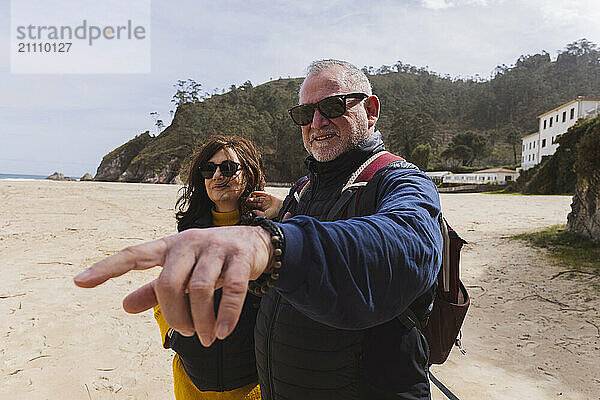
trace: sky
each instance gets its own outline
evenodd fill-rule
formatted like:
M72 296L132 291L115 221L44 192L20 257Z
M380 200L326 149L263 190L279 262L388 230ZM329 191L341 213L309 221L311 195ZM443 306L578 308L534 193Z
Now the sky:
M11 72L11 9L9 0L0 0L0 47L0 64L0 173L48 175L58 170L68 176L79 177L88 172L94 175L103 156L145 130L157 134L150 112L156 111L169 126L175 82L179 79L195 79L208 93L248 81L257 85L279 77L303 77L307 65L315 59L334 58L346 60L360 67L392 65L399 61L455 77L480 77L487 79L497 65L511 65L522 55L547 51L554 58L567 44L583 38L600 44L600 3L596 0L567 1L557 0L457 0L357 1L349 0L257 1L151 0L150 42L150 72L125 74L105 73L85 74L51 73L24 74ZM27 0L43 2L51 15L49 4L59 5L74 0ZM75 6L71 15L81 19L85 14Z

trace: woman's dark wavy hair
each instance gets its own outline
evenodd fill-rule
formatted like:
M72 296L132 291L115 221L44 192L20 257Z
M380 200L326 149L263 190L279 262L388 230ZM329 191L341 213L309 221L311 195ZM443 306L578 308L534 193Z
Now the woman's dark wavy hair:
M251 193L256 190L264 190L265 182L262 170L262 160L259 152L251 141L237 136L213 136L193 153L188 169L188 176L184 187L180 190L181 194L176 203L176 211L177 226L179 231L193 227L195 222L199 217L209 214L214 205L207 195L204 179L200 173L200 166L205 163L216 153L222 149L228 149L234 152L239 159L245 182L245 187L240 197L240 210L242 214L248 211L246 200Z

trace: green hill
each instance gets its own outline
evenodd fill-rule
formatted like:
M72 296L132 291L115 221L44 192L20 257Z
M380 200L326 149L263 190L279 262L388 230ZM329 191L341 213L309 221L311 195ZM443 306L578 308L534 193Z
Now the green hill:
M440 75L426 69L399 63L375 69L365 67L373 86L374 92L381 99L382 109L378 126L390 150L409 158L411 154L402 154L420 144L429 144L432 149L432 164L443 166L449 162L440 156L455 134L470 130L483 135L487 140L490 150L474 162L475 166L516 164L520 160L521 137L538 129L536 116L578 96L600 96L600 52L594 44L584 39L566 46L554 62L547 52L521 56L513 66L497 66L490 80L474 79L460 79ZM100 165L95 179L171 183L185 164L194 147L213 134L235 134L254 140L263 152L265 172L268 181L292 182L304 173L303 159L306 155L300 136L300 129L292 123L287 112L288 108L298 103L297 95L302 78L275 80L255 87L248 82L239 87L232 86L229 92L202 100L181 104L177 109L172 122L161 134L147 141L139 152L126 164L115 161L122 146L105 157L102 162L111 166L111 175ZM434 120L434 130L432 135L413 138L409 147L404 136L397 132L398 123L404 116L418 114ZM134 146L128 146L128 158ZM112 179L120 168L119 178Z

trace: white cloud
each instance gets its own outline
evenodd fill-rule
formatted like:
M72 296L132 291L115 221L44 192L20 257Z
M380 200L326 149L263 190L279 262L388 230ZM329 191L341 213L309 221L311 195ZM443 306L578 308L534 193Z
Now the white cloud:
M581 0L576 3L571 1L557 0L546 0L538 3L539 8L542 20L547 24L551 24L557 27L569 27L575 25L580 25L585 26L588 24L597 24L598 18L600 18L600 3L596 0Z
M488 5L488 0L422 0L422 3L425 8L436 10L441 10L456 7L473 5L486 6Z
M422 0L423 6L430 9L437 10L449 8L453 7L456 5L454 1L450 0Z

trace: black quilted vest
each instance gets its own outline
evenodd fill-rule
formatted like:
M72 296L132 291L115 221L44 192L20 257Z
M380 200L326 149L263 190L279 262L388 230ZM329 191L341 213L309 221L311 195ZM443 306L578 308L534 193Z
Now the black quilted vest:
M260 298L248 292L243 307L239 322L231 334L224 340L217 339L208 349L201 344L196 334L190 337L186 337L170 329L166 342L166 346L172 348L179 356L185 371L195 386L202 391L227 391L235 389L257 382L257 377L254 346L254 337L253 333L256 317L260 303ZM195 227L200 228L212 226L212 219L210 215L196 221ZM221 298L222 290L217 290L215 294L215 315Z
M305 316L274 289L263 296L255 328L256 360L262 399L309 399L313 400L358 399L429 399L428 362L428 346L425 339L416 327L407 328L398 319L366 330L344 330L331 327L315 321ZM309 157L306 162L310 172L310 185L292 214L313 216L320 220L324 220L329 210L339 197L341 189L353 172L374 153L383 149L381 138L377 133L362 142L359 148L348 152L329 163L319 163ZM418 315L422 315L431 302L431 297L421 296L422 303L411 306ZM363 215L373 212L373 206L367 205L363 207L359 206L357 215ZM292 199L288 196L284 208ZM369 187L374 188L378 185L370 183Z

